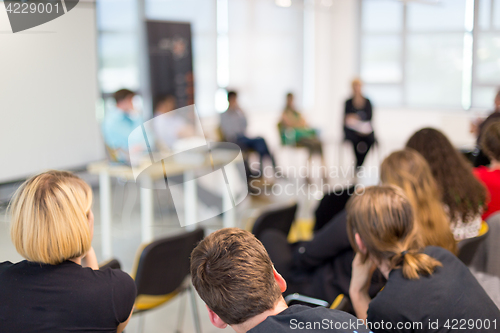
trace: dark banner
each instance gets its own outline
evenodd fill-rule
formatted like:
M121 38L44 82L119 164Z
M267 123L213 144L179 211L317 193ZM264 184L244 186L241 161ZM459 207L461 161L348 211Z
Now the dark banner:
M176 98L176 107L178 108L194 104L193 62L192 57L191 27L189 23L168 22L156 21L146 21L147 27L150 74L150 84L153 101L153 109L156 109L156 101L167 95L174 95Z

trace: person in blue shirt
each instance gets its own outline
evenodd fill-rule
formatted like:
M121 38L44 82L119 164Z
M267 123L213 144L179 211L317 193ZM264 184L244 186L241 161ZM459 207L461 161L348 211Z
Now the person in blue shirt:
M133 100L135 93L127 89L119 89L113 96L116 102L116 107L106 112L104 120L102 124L102 130L105 143L112 160L126 163L130 163L129 148L133 149L141 149L136 147L129 147L129 137L133 130L142 125L142 118L138 112L134 109Z

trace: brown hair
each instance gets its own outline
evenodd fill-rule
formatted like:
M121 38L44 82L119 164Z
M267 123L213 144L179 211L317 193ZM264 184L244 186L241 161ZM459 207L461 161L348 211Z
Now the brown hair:
M424 157L428 163L440 191L442 201L448 208L448 214L452 222L460 220L466 223L474 220L477 216L482 214L486 199L487 192L483 185L479 182L472 172L472 168L464 156L457 151L445 135L441 132L432 128L424 128L414 133L405 146L414 149Z
M404 277L408 279L418 279L420 275L431 275L437 266L443 266L439 261L421 252L422 245L416 234L418 229L415 220L413 207L400 188L393 186L376 186L366 188L363 194L352 196L347 205L347 230L350 242L354 249L359 252L354 235L358 233L368 252L361 255L364 263L370 257L379 262L387 259L390 264L390 269L401 268Z
M10 204L9 209L12 215L11 238L19 254L30 261L55 265L67 260L79 257L87 253L91 247L92 231L88 218L92 202L92 190L83 180L68 172L51 170L33 177L29 179L18 188Z
M113 94L113 96L117 104L118 103L126 99L127 98L135 96L135 92L132 91L127 89L120 89Z
M381 179L384 184L390 184L395 185L401 188L413 206L416 213L416 219L419 226L419 235L421 238L424 246L431 245L442 247L456 254L456 243L450 227L450 223L440 199L438 189L427 162L422 156L412 149L407 148L393 153L383 161L381 168Z
M488 157L497 161L500 161L500 121L495 121L486 126L484 133L481 137L480 145Z
M191 273L193 285L204 302L213 311L226 323L230 325L239 324L274 307L281 296L281 291L274 277L273 266L268 254L261 242L253 235L247 231L236 228L226 228L217 231L206 237L191 253Z

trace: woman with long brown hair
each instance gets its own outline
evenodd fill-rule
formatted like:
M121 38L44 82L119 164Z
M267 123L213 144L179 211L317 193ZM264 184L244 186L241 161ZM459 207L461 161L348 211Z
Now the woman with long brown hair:
M414 149L423 156L429 165L433 176L436 181L440 194L441 200L450 219L451 227L453 233L456 240L460 240L477 236L481 227L482 220L481 216L484 211L487 193L485 188L474 176L471 165L467 161L453 146L446 136L441 132L432 128L423 128L411 136L406 145L406 147Z
M419 228L418 232L425 246L432 245L442 247L454 253L456 252L456 242L451 231L449 220L441 202L437 186L428 164L424 158L414 150L408 148L393 153L384 160L381 167L381 180L383 184L395 185L401 188L408 198L414 208Z
M454 320L460 324L464 322L468 331L496 332L500 314L499 310L465 265L451 253L442 248L431 246L424 247L418 235L419 229L412 203L401 189L395 186L373 186L365 189L364 193L351 198L347 206L347 229L351 245L356 250L349 293L350 298L358 318L366 321L368 328L374 332L446 332L453 331ZM371 276L376 266L387 279L387 283L384 289L372 300L368 294Z

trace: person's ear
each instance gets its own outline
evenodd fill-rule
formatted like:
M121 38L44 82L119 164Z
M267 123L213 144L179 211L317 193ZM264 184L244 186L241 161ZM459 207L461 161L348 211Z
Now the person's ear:
M227 327L227 324L214 312L206 305L208 311L209 317L210 320L213 325L218 328L223 329Z
M279 286L282 293L286 291L287 287L287 284L283 277L278 273L274 267L273 266L273 271L274 277Z
M358 248L361 253L365 254L367 253L367 249L358 232L357 234L356 232L355 237L356 244Z

